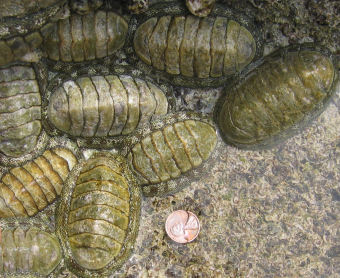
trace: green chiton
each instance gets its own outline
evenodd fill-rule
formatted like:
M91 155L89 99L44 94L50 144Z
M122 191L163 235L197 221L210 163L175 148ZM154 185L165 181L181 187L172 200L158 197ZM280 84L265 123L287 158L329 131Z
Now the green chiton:
M112 156L108 154L101 153L79 164L71 173L62 196L62 200L57 213L57 233L61 240L66 260L71 271L82 277L100 277L111 273L123 264L130 254L138 231L140 208L140 190L124 158L118 155Z
M2 0L0 3L0 66L2 66L17 61L32 62L36 62L40 59L39 55L36 51L43 41L42 33L48 34L47 33L51 26L49 22L52 17L57 17L65 0L41 0L33 1L11 0Z
M12 277L13 274L35 274L46 277L48 275L57 267L61 260L61 248L57 237L53 234L44 231L35 227L31 227L27 230L19 226L13 229L7 228L3 230L0 245L0 273L5 275L4 277Z
M196 120L184 120L168 125L161 129L153 132L143 138L136 144L132 148L128 155L128 161L139 179L139 183L143 188L143 193L147 196L151 196L159 194L157 187L160 183L164 183L172 179L180 177L182 174L197 167L207 160L215 148L217 142L216 131L210 124ZM167 194L166 190L162 190L161 194Z
M83 62L106 57L114 53L124 45L126 35L128 26L126 21L119 15L110 11L97 10L84 15L73 14L68 18L59 21L53 26L53 30L44 39L43 47L47 54L48 58L54 61L71 62Z
M12 66L8 68L0 70L0 152L12 157L17 157L31 152L36 146L41 129L41 102L40 91L34 69L29 66Z
M152 83L126 75L97 75L99 76L81 77L74 80L70 80L65 82L54 91L50 98L47 109L48 119L51 124L59 130L77 137L97 137L121 135L129 134L139 126L149 121L153 115L163 115L167 113L168 107L167 98L161 89Z
M0 218L15 217L26 217L34 215L42 210L56 199L60 194L64 183L69 173L77 162L77 159L72 152L64 148L55 148L45 151L42 155L20 167L13 168L7 173L3 175L0 181Z
M231 88L227 89L225 98L221 103L221 108L217 109L216 118L222 136L226 142L239 147L269 146L277 141L281 141L289 135L289 131L293 131L320 113L332 94L332 87L336 78L336 72L331 59L320 52L308 49L296 51L280 50L265 58L261 64L247 74Z
M222 77L229 77L239 72L252 61L256 54L257 48L257 44L252 33L244 23L245 19L240 23L235 19L225 16L216 14L203 18L188 15L186 11L170 15L156 16L150 11L151 18L146 17L146 20L138 26L134 34L133 43L134 50L139 58L148 65L171 76L179 76L179 78L170 78L172 83L177 85L200 86L204 86L221 85L226 79ZM180 10L180 7L172 7L176 10ZM166 7L162 8L171 9Z

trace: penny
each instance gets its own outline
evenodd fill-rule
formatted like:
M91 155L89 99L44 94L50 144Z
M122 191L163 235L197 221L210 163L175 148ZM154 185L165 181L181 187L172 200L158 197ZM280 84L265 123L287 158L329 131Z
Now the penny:
M165 228L168 235L171 239L178 243L187 243L193 241L197 236L200 230L200 226L199 221L196 215L189 211L178 210L171 213L168 217L165 224Z

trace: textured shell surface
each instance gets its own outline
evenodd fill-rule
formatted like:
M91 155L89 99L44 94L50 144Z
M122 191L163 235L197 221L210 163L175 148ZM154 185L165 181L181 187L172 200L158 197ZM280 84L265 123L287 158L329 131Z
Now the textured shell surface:
M48 120L55 128L72 136L77 137L101 137L121 135L125 135L130 133L143 124L150 121L153 116L158 116L166 114L168 110L168 102L165 93L157 86L151 82L125 75L95 75L87 77L81 77L63 82L60 86L56 88L50 97L47 109Z
M55 200L61 193L65 181L70 171L77 164L77 159L71 151L65 148L57 147L52 149L46 150L43 154L32 161L28 162L22 166L13 168L3 175L0 181L0 218L15 217L28 217L34 215L45 208Z
M137 27L133 39L133 47L140 60L155 69L162 72L176 85L195 86L217 86L222 84L230 77L241 71L250 63L261 49L260 38L254 38L257 33L250 21L244 15L240 15L235 11L218 8L210 16L203 18L196 17L189 14L181 4L168 4L169 6L162 5L156 6L138 19Z
M0 69L0 152L12 157L17 157L30 152L35 148L41 129L41 102L40 91L35 72L33 68L29 66L12 66L5 69Z
M139 183L143 188L144 195L151 196L160 194L165 194L168 192L158 192L157 188L160 183L165 183L172 179L178 178L183 174L199 166L208 159L215 148L217 141L216 131L210 124L197 120L188 119L181 121L177 121L151 133L143 138L133 146L127 156L130 164L139 178Z
M140 208L140 190L124 158L118 155L112 156L108 154L100 153L89 159L79 164L71 173L64 191L61 204L57 213L57 233L62 242L67 264L72 272L83 277L100 277L111 273L123 264L130 254L138 231Z
M45 33L50 29L51 24L48 23L52 17L56 15L60 10L65 0L43 0L33 1L11 0L2 0L0 3L0 66L2 66L16 61L31 62L37 62L40 58L36 51L43 41L42 32Z
M222 136L226 142L240 147L263 146L270 146L277 141L285 139L290 132L300 127L322 112L332 94L334 83L336 83L337 75L331 58L320 52L312 49L302 49L295 51L286 51L280 50L265 58L263 62L233 86L225 91L226 95L218 112L216 118Z
M49 59L54 61L69 62L84 62L106 57L113 54L124 45L127 31L128 25L124 18L114 12L108 11L99 10L92 11L85 15L71 14L68 18L60 20L52 26L53 30L44 37L43 47L46 52Z
M2 230L2 238L0 244L0 273L5 275L20 274L33 274L46 277L48 275L57 267L61 260L62 254L60 245L57 237L53 234L42 230L36 227L30 227L26 229L19 226L11 230L7 228Z

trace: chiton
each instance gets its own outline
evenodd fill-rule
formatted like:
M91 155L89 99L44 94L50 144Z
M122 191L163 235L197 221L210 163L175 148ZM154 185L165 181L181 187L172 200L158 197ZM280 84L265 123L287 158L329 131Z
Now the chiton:
M42 210L56 199L60 195L64 183L70 171L77 162L77 159L71 151L64 148L58 147L45 151L42 155L20 167L16 167L9 170L9 172L3 175L0 181L0 218L13 217L26 217L34 215Z
M225 91L225 95L216 113L216 119L222 136L226 142L239 147L248 148L260 146L270 146L288 137L290 133L307 123L322 111L332 94L337 74L331 59L327 55L313 49L305 49L301 48L296 50L282 49L264 58L262 62L233 85Z
M128 26L126 21L119 15L110 11L97 10L84 15L73 14L68 18L59 21L53 26L53 30L44 39L43 47L47 54L48 58L54 61L71 62L83 62L106 57L113 54L124 45L126 35Z
M12 66L5 69L0 69L0 151L8 156L17 157L29 153L35 148L41 129L41 102L40 91L35 72L33 68L29 66Z
M167 7L161 5L150 10L141 18L133 37L133 47L138 57L146 64L165 73L167 78L174 84L193 87L200 86L217 86L222 84L231 76L239 72L252 61L261 48L259 43L253 37L258 33L253 28L250 22L243 16L228 10L217 9L211 16L201 18L189 15L181 5ZM170 12L163 16L163 8Z
M130 164L139 179L139 183L143 188L144 195L151 196L168 193L166 189L161 192L158 189L160 183L164 184L170 180L179 177L190 170L197 167L207 160L215 148L217 141L216 132L213 126L202 121L188 119L190 120L179 121L168 125L147 135L132 147L127 157Z
M129 134L141 125L149 121L153 116L166 114L168 110L168 101L163 91L153 83L126 75L98 75L87 77L81 77L74 80L65 81L51 95L47 109L48 121L59 130L76 137L97 137L121 135Z
M67 263L71 271L83 277L100 277L111 273L123 264L128 257L133 246L138 229L140 209L140 191L132 174L124 158L118 155L99 153L88 160L80 163L71 173L62 195L62 200L57 213L57 234L61 239Z
M61 248L58 239L55 235L35 227L29 227L27 230L19 226L13 229L7 228L2 231L2 238L0 244L0 273L7 275L20 274L37 274L45 277L48 275L57 267L61 260Z
M16 61L33 62L37 62L40 58L37 48L40 46L43 40L43 33L47 34L52 24L48 23L52 17L60 17L57 15L60 9L65 0L46 0L32 1L6 0L4 1L0 1L0 66L2 66Z

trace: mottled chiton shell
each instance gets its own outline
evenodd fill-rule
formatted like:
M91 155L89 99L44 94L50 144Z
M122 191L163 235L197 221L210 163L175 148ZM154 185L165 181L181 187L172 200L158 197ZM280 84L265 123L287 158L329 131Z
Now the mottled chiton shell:
M48 118L49 122L58 129L73 136L80 137L97 137L121 135L129 134L139 126L150 120L153 115L163 115L167 113L168 107L167 98L161 89L152 83L126 75L97 75L99 76L83 77L74 80L70 80L65 82L53 92L50 98L47 110Z
M42 210L56 199L60 194L64 183L70 171L78 161L72 152L64 148L54 148L45 151L42 155L32 161L27 163L20 167L13 168L7 173L3 175L0 181L0 217L27 217L35 214Z
M53 271L61 261L61 250L59 242L56 236L54 235L34 227L30 227L27 231L19 226L14 229L6 229L2 230L2 236L0 244L0 273L5 275L1 277L7 277L6 275L21 274L33 274L42 275L45 277Z
M70 175L67 185L64 190L61 204L57 213L57 234L61 239L68 266L74 273L83 277L103 277L102 275L110 274L124 263L128 257L133 246L138 229L140 208L140 192L135 180L123 157L98 154L98 155L78 165Z
M73 14L68 18L59 21L54 26L52 32L45 37L43 46L48 56L48 58L54 61L71 62L82 62L106 57L114 53L124 45L126 35L128 26L126 21L120 16L114 12L98 10L82 16L77 14Z
M38 54L34 53L41 44L43 40L42 33L48 34L47 33L51 25L47 24L51 17L57 14L65 0L43 0L33 1L11 0L2 0L0 3L0 66L16 61L36 62L39 58Z
M209 158L216 145L217 139L215 130L210 124L196 120L185 120L169 125L146 136L138 143L133 146L128 156L128 160L138 177L143 188L143 193L147 196L152 196L158 194L157 189L157 184L171 180L178 177L192 169L200 165Z
M180 76L177 78L172 78L170 82L181 85L197 86L197 81L202 86L210 86L216 84L222 84L226 79L222 77L230 76L240 71L252 61L255 56L257 49L256 41L246 25L238 23L237 20L226 16L215 14L205 18L201 18L189 15L184 11L169 15L161 16L155 16L148 18L138 26L134 34L133 45L137 56L145 63L160 71L166 72L169 75ZM181 11L178 6L172 8ZM160 6L166 9L171 9L166 7ZM152 16L155 13L149 12Z
M12 157L17 157L29 153L35 148L41 129L41 100L39 87L34 70L28 66L12 66L8 68L0 70L0 152Z
M272 145L275 141L285 139L290 133L286 131L292 131L320 113L331 95L336 76L336 72L331 59L319 52L312 50L302 50L298 51L279 51L268 57L261 64L233 86L226 91L226 96L217 114L217 121L221 132L226 142L241 147L261 146Z

